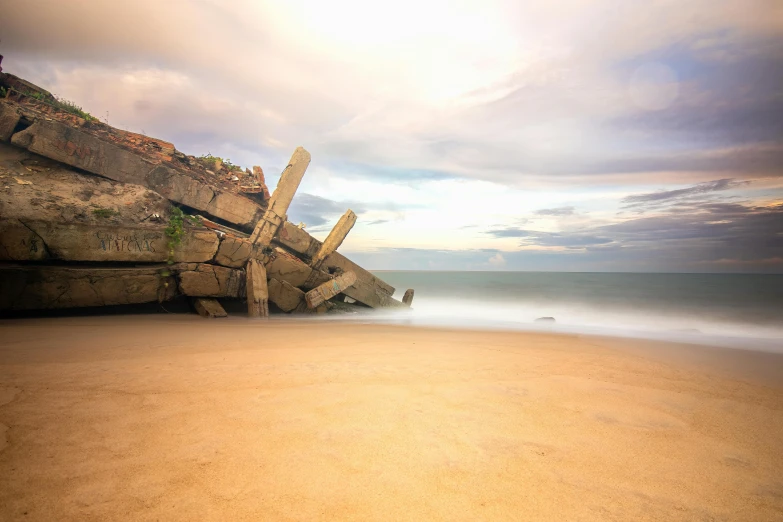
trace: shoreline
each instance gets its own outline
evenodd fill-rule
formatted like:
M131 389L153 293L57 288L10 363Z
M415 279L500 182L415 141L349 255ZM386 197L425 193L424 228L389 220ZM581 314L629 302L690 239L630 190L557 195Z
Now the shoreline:
M637 340L562 334L447 329L278 318L262 322L235 317L208 321L196 317L168 315L43 318L0 320L0 451L0 518L38 520L57 519L276 520L501 519L642 520L714 518L772 520L783 516L783 355Z

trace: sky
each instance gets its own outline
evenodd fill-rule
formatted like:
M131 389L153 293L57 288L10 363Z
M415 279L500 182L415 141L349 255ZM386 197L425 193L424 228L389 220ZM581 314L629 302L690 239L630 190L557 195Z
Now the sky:
M709 0L629 2L625 0L502 1L478 0L317 1L115 0L28 0L4 5L0 26L2 68L72 101L111 125L170 141L185 154L221 156L245 167L261 165L272 189L295 147L304 146L313 157L288 217L321 240L348 207L356 212L359 220L339 251L369 269L685 272L783 272L783 2L775 0Z

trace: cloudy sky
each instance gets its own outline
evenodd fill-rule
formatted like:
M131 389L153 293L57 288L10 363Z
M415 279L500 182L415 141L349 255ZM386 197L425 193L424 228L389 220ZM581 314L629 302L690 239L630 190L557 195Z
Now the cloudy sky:
M184 153L222 155L243 166L262 165L272 187L295 146L304 145L314 158L288 216L322 239L347 207L360 217L340 251L372 269L639 271L744 271L783 272L783 2L744 0L635 1L619 0L508 1L472 0L323 1L113 0L26 0L5 4L0 22L2 68L75 102L112 125L168 140Z

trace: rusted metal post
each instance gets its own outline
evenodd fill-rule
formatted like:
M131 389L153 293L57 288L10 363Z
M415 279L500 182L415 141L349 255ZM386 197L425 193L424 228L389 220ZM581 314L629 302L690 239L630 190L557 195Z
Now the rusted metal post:
M356 277L354 272L350 271L322 284L305 294L306 301L309 308L315 308L322 303L335 296L356 282Z
M287 211L311 159L310 153L301 147L297 147L283 172L276 188L270 200L267 209L262 218L257 224L250 238L251 243L257 246L264 247L268 246L281 224L285 222Z
M342 243L356 222L357 216L350 208L338 221L334 228L330 232L326 239L322 244L319 250L313 258L311 264L312 268L319 268L325 258L335 251Z
M250 259L247 264L246 273L246 287L248 310L248 317L258 317L267 318L269 314L268 302L269 296L267 281L266 271L263 264L254 259Z

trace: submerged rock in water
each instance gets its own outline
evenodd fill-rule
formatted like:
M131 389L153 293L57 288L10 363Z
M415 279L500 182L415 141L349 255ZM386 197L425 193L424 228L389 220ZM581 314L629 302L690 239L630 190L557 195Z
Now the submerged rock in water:
M540 317L535 320L535 322L551 322L551 323L555 322L555 318L553 317Z

